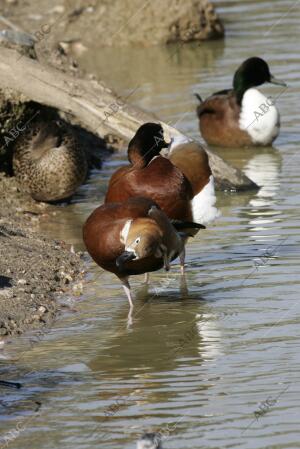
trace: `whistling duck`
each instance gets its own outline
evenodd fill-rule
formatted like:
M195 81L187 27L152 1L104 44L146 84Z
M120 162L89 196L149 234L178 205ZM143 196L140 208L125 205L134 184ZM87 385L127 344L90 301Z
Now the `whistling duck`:
M105 202L121 202L135 196L141 196L150 198L157 203L169 218L190 221L205 225L217 217L217 210L214 206L216 200L214 190L214 183L206 152L200 145L187 139L175 138L170 143L166 143L163 136L163 129L160 124L146 123L139 128L129 144L128 149L128 158L131 165L120 168L111 178L106 196ZM159 154L162 149L170 146L170 158L163 157Z
M161 439L162 439L160 434L158 433L145 433L137 442L136 449L162 449Z
M195 223L174 221L174 226L163 211L159 209L155 202L147 198L135 197L121 203L107 203L97 208L88 218L83 228L83 239L89 253L96 263L104 269L113 273L119 278L123 285L131 310L133 306L128 279L130 275L136 275L158 270L164 266L169 271L170 262L179 256L183 264L184 244L192 228L204 228L204 226Z
M51 202L66 199L72 196L76 190L85 180L87 173L87 162L85 152L78 144L70 130L54 121L47 123L40 120L32 124L29 128L21 134L16 143L13 156L13 170L23 190L29 193L35 200L40 201Z
M275 78L270 72L268 64L262 59L258 57L251 57L242 63L235 73L233 80L233 88L215 93L204 101L196 94L201 104L197 107L197 113L201 135L208 144L219 146L228 147L266 146L271 145L278 135L280 127L280 118L279 113L271 97L265 97L256 87L267 82L287 87L284 82Z

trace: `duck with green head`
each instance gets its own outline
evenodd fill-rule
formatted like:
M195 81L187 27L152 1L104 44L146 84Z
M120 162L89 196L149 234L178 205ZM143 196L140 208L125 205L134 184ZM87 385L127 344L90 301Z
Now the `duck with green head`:
M264 95L256 88L265 83L271 83L287 87L284 82L275 78L271 73L268 64L262 59L258 57L251 57L242 63L235 73L233 80L233 88L215 93L204 101L197 95L201 103L197 108L197 113L199 120L199 125L202 136L207 143L215 146L232 147L263 146L270 146L279 134L280 124L280 118L278 110L271 98Z

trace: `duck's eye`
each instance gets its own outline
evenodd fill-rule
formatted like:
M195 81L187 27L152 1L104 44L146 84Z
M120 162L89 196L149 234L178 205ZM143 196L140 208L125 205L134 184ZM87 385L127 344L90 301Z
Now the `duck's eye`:
M139 244L140 240L140 237L138 237L135 241L136 244Z

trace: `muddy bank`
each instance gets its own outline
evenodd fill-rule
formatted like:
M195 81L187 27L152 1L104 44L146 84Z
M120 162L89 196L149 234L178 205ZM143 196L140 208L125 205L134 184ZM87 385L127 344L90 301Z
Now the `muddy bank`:
M54 43L61 41L77 43L79 51L82 45L87 47L93 42L98 41L98 47L136 45L147 46L177 42L200 41L221 38L225 35L222 23L215 10L213 2L206 0L156 0L126 0L118 1L104 0L100 2L95 0L88 1L80 0L75 3L68 0L62 0L56 5L51 4L47 0L22 2L4 0L0 8L0 12L14 23L35 36L38 41L50 40Z
M28 329L38 328L50 324L59 311L58 294L78 294L81 287L80 283L83 264L79 254L74 254L65 243L46 239L33 231L36 223L42 215L49 213L47 205L35 203L30 197L23 194L19 191L14 179L6 177L1 174L0 179L0 336L19 334Z

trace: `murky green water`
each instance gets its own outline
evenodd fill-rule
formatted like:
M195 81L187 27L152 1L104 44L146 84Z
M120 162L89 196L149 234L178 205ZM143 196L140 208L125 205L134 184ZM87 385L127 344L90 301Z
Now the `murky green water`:
M127 300L114 276L102 271L88 260L88 275L83 297L64 299L75 310L62 316L46 334L35 337L30 347L27 336L7 349L7 354L19 359L15 362L1 361L1 368L8 378L24 382L23 390L9 392L0 406L2 440L9 430L20 429L8 446L13 448L74 449L101 448L109 449L134 448L137 437L145 430L159 430L166 436L163 447L176 449L199 448L299 448L300 432L300 318L299 293L300 258L299 107L299 37L300 1L223 1L219 0L219 10L228 33L225 42L212 42L197 46L127 50L98 50L97 60L92 49L81 62L91 71L95 71L119 92L125 95L140 85L130 101L152 111L191 136L198 137L193 92L206 96L213 91L230 86L233 71L242 60L251 55L265 56L275 75L287 81L291 87L277 99L282 117L282 130L274 148L242 151L221 150L222 156L241 168L263 187L257 194L218 194L218 203L223 215L214 226L199 235L187 248L187 286L181 285L177 265L168 276L163 272L152 273L150 291L146 293L140 276L132 280L136 299L135 317L132 329L126 330ZM81 225L86 217L102 200L110 175L124 160L124 155L117 155L105 162L103 170L93 173L87 185L82 187L71 206L56 209L56 216L41 227L47 234L72 242L81 247ZM276 96L281 89L264 86L264 91ZM43 403L38 412L34 400Z

